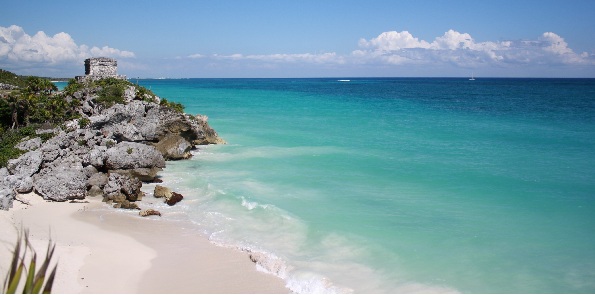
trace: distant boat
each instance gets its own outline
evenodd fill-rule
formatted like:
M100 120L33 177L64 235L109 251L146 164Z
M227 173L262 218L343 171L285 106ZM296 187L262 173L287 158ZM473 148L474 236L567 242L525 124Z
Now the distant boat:
M473 81L475 80L473 72L470 79L468 80Z
M346 79L340 79L342 80L338 80L336 81L343 82L350 82L350 80Z

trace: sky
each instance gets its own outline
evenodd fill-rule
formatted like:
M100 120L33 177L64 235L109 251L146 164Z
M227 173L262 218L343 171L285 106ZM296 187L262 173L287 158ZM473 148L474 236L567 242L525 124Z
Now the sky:
M472 75L479 77L595 77L595 0L516 0L510 1L418 0L414 1L356 0L253 0L133 1L129 0L79 1L70 0L34 1L0 0L0 68L20 74L53 77L71 77L84 74L84 59L91 57L111 57L118 60L118 72L129 77L151 78L312 77L466 77Z

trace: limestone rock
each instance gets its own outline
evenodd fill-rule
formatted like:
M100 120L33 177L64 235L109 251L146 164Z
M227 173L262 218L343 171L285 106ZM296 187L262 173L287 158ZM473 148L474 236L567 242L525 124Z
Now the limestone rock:
M7 168L10 173L14 175L22 175L31 176L37 172L40 168L43 158L42 152L38 151L31 151L22 155L16 159L9 160Z
M142 199L143 193L140 189L142 185L141 181L135 178L132 178L127 175L124 175L115 173L111 173L109 176L108 181L104 188L104 191L108 199L118 203L120 203L125 200L132 201L136 201Z
M195 121L198 126L193 128L202 130L202 136L195 139L192 143L196 145L219 144L227 144L224 140L218 136L217 132L212 128L210 126L207 121L208 121L208 117L203 115L197 114L195 117Z
M153 215L161 216L161 213L159 211L152 209L146 209L139 212L139 214L140 216L145 217Z
M41 146L42 142L41 138L38 137L24 141L21 142L15 146L17 148L21 150L28 151L32 151L37 149Z
M60 156L62 156L64 151L61 149L59 145L51 143L45 143L40 149L40 150L43 154L43 161L46 162L51 162L55 160Z
M94 166L95 168L99 169L103 168L106 157L106 152L108 148L105 146L95 146L94 148L90 150L88 154L84 156L83 160L90 165Z
M165 199L171 198L172 194L172 191L168 188L160 185L156 185L154 191L154 197L157 198L167 198Z
M104 173L99 172L91 176L87 181L87 187L89 188L93 186L98 186L96 187L103 188L108 182L108 176Z
M192 149L192 144L185 139L181 136L176 134L168 135L159 141L155 146L161 153L166 160L172 160L187 159L192 156L189 151Z
M145 168L125 169L109 170L109 173L116 173L130 176L139 179L140 181L147 182L152 182L154 181L156 177L158 172L162 170L162 169L157 167L153 167L151 168Z
M104 192L103 191L99 186L94 185L88 190L87 195L89 197L102 197Z
M87 180L82 168L78 169L61 166L47 169L39 173L34 179L34 190L46 200L61 201L76 199L84 199L86 194L86 184Z
M183 195L180 194L175 192L172 192L171 197L168 198L166 197L165 203L170 206L172 206L179 202L183 199Z
M16 195L16 194L13 189L11 189L7 187L0 186L0 210L9 210L13 205L13 201Z
M153 146L149 146L144 144L132 142L121 142L106 151L105 165L107 169L124 169L147 168L152 168L156 167L161 168L165 168L165 161L160 152L156 150Z
M4 177L4 183L7 187L12 188L17 192L20 193L28 193L32 191L33 189L33 179L31 176L21 175L8 175Z

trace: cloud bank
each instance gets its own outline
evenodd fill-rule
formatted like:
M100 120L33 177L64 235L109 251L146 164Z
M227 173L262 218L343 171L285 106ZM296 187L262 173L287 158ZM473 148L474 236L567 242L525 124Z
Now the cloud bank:
M523 75L530 76L595 76L595 54L586 52L576 53L561 36L552 32L546 32L533 39L477 42L469 33L462 33L452 29L431 40L420 39L408 31L387 31L368 39L362 38L350 49L343 48L342 52L300 53L247 54L243 53L225 54L213 54L199 53L167 59L144 59L125 60L136 56L133 52L109 47L78 45L69 34L63 32L50 36L41 31L31 36L18 26L14 25L0 28L0 68L16 71L21 74L72 73L80 73L82 61L88 57L101 56L123 59L121 64L128 70L127 74L135 76L156 75L166 75L192 77L197 73L226 76L242 76L247 74L269 76L366 75L455 75L477 69L488 75L507 76Z
M531 75L535 76L548 75L582 75L586 74L593 76L595 72L595 56L586 52L576 53L562 37L552 32L546 32L531 40L514 40L478 42L469 33L462 33L452 29L431 40L423 40L406 31L393 31L383 32L376 37L368 39L362 38L355 45L356 49L342 55L335 52L313 53L280 53L276 54L248 55L240 53L224 55L214 54L195 54L185 57L189 59L199 59L210 64L212 68L227 66L231 64L253 68L286 69L285 74L292 68L297 70L296 64L302 68L309 67L315 71L323 68L358 74L357 69L371 73L410 75L417 73L424 75L450 75L473 69L481 69L483 73L492 73L500 76Z
M136 56L133 52L116 49L107 46L101 47L82 45L78 45L69 34L62 32L49 37L42 30L32 36L26 33L22 27L14 25L8 27L0 27L0 65L12 67L27 66L47 67L64 65L76 63L78 65L85 59L94 56L101 56L119 58L128 58Z
M461 67L472 67L484 65L541 65L545 64L558 65L595 65L595 60L593 56L585 52L578 54L571 49L562 37L552 32L545 32L535 40L499 41L476 42L469 33L461 33L451 29L430 42L416 38L409 31L395 32L397 31L384 32L374 38L368 40L364 39L359 39L359 49L352 52L355 61L369 63L373 62L393 65L420 64L449 64Z

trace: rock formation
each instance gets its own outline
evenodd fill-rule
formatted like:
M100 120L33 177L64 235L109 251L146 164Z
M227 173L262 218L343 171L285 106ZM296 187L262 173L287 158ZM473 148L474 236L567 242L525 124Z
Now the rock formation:
M142 198L141 186L143 181L148 182L156 180L157 173L165 166L165 160L185 159L191 156L189 151L197 145L224 143L207 123L206 117L202 116L192 117L156 103L132 99L128 104L117 104L103 110L94 101L97 91L92 89L85 88L72 95L81 101L81 115L90 122L85 128L80 128L80 122L76 120L64 124L67 128L53 130L55 136L42 143L40 138L27 139L16 147L27 152L16 159L10 160L6 168L0 169L0 209L9 210L16 193L35 191L47 200L60 201L98 197L118 208L138 209L134 202ZM172 205L184 198L179 194L171 192L168 196L164 196L168 204Z

